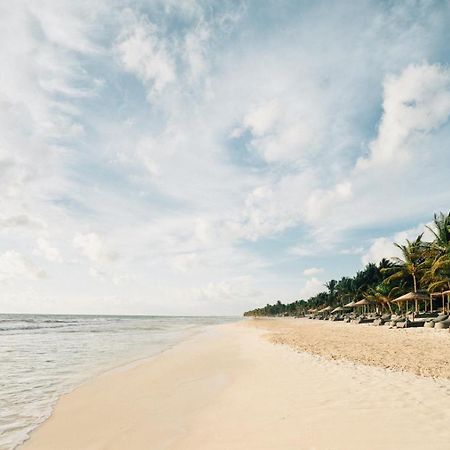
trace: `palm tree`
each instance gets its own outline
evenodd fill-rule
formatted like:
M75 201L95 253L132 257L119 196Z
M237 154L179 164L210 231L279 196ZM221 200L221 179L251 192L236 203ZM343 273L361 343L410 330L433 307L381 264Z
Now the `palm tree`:
M338 282L336 286L337 297L340 301L340 305L343 306L347 301L352 299L355 296L353 279L348 277L342 277Z
M403 294L409 291L418 292L420 287L426 287L429 292L450 290L450 214L441 213L434 215L434 222L432 226L427 228L433 233L434 239L432 243L422 241L422 234L412 241L407 240L404 245L395 244L401 251L401 258L382 259L378 265L369 264L353 277L343 277L338 281L332 280L325 284L329 292L322 292L308 299L298 301L286 305L280 302L247 312L246 315L302 314L312 307L316 308L338 303L342 306L350 300L357 300L360 295L391 309L390 302L392 298Z
M434 214L434 222L432 227L426 227L434 234L434 239L428 250L427 269L424 275L424 281L429 283L429 290L433 292L440 289L441 290L450 289L450 214L443 214L442 212L438 215Z
M386 258L382 258L378 265L378 267L380 274L383 277L381 278L386 278L384 277L383 276L383 269L391 268L394 265L392 261Z
M388 309L392 315L391 301L395 295L396 288L391 288L387 283L383 281L376 286L370 288L366 295L366 298L375 302L383 307Z
M325 286L328 290L329 302L330 305L335 305L336 293L336 289L338 282L335 280L333 279L326 283L325 282Z
M406 244L402 245L395 242L395 246L401 250L402 258L396 257L392 260L396 263L391 267L382 270L390 274L386 279L387 283L398 282L409 277L412 281L412 287L415 294L418 290L418 283L422 275L426 258L426 252L427 247L426 243L422 241L423 233L422 233L413 241L406 240Z

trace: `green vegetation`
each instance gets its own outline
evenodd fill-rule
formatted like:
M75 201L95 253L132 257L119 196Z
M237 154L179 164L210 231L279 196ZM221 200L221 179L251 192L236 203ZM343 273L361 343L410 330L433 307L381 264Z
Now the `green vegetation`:
M405 244L395 244L401 251L401 258L382 259L378 264L370 263L353 277L344 277L339 280L331 280L325 284L326 290L306 300L299 300L285 305L280 301L246 312L243 316L304 316L309 310L323 308L329 306L333 307L342 306L352 301L366 299L379 310L391 311L400 307L390 301L408 292L420 292L426 294L441 292L450 290L450 214L441 213L434 216L434 221L431 227L427 227L435 238L430 242L423 241L423 233L412 241L407 240Z

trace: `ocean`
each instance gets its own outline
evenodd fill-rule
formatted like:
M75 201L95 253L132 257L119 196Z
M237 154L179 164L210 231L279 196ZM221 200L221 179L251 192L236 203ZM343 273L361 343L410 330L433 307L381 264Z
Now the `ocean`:
M151 316L94 316L72 315L16 315L0 314L0 450L13 450L26 440L32 430L49 416L58 398L78 385L98 374L140 359L151 357L171 347L188 335L197 331L206 326L236 321L237 317L173 317Z

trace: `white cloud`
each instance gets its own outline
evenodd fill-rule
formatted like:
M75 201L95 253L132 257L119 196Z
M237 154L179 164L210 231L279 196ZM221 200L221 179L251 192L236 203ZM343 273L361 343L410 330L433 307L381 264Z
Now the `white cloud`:
M239 136L245 130L249 130L252 136L251 147L256 152L268 163L275 163L298 162L310 152L314 150L319 141L326 114L320 105L315 103L315 94L311 93L307 96L303 96L302 102L294 102L293 92L279 94L274 98L250 107L245 114L239 127L233 131L232 136ZM298 89L292 85L294 92ZM286 83L293 83L289 79ZM315 87L310 87L313 92Z
M327 214L334 205L351 200L353 193L353 184L349 181L341 181L331 189L327 190L316 190L311 193L307 201L306 208L306 219L312 222L318 221Z
M15 250L8 250L0 255L0 281L23 277L34 280L37 279L46 277L44 270L39 267L29 259L17 251Z
M98 234L92 232L90 233L77 233L73 239L73 246L80 251L83 255L96 264L101 264L116 261L118 258L118 253L108 248L107 247L104 241Z
M246 114L243 120L243 126L250 129L252 133L256 137L260 137L271 131L280 115L280 107L276 99L255 108Z
M42 0L38 3L17 1L3 4L0 21L0 188L3 197L0 224L0 254L17 247L25 260L50 269L45 282L32 283L31 304L65 312L172 313L237 312L275 298L297 298L299 278L292 282L300 254L305 265L322 264L331 277L339 268L333 258L344 247L357 250L345 257L356 269L360 262L359 247L377 233L378 227L396 230L400 223L416 223L449 204L447 126L448 68L424 63L442 53L448 20L430 4L422 5L420 18L403 5L382 6L376 1L351 6L355 21L342 23L348 6L328 4L326 16L320 3L290 16L261 7L256 23L253 3L238 7L227 1L212 9L200 1L104 2ZM18 292L25 291L22 277L9 277L2 287L2 310L14 309ZM311 272L302 294L306 297L325 288ZM18 256L7 256L17 268L24 264ZM383 101L384 107L377 132L377 118ZM292 263L287 272L278 269Z
M419 65L407 65L398 76L389 75L385 78L383 97L384 109L377 136L368 146L369 156L360 157L350 169L340 173L331 187L311 189L304 204L297 208L303 208L303 218L315 230L314 235L319 239L328 238L330 245L338 243L348 230L369 228L428 216L445 207L449 200L445 186L445 168L449 163L449 153L444 150L448 138L447 125L450 112L450 70L440 66L423 63ZM278 198L277 202L282 203L284 198ZM431 185L435 194L430 194Z
M196 80L200 77L207 71L209 63L207 57L207 46L211 33L210 29L205 23L201 23L193 30L186 34L184 42L184 57L188 65L190 72L192 81Z
M315 277L312 277L306 281L304 287L300 290L299 294L302 299L307 299L325 290L323 282Z
M55 247L50 244L47 240L43 238L39 238L37 241L36 253L42 256L49 261L52 262L62 263L63 261L59 250Z
M164 40L158 36L157 30L157 26L153 24L143 17L137 18L132 11L126 10L124 14L126 17L126 24L120 36L116 45L116 50L120 62L127 71L133 73L150 87L152 93L158 93L176 79L176 72L175 63Z
M14 216L5 217L0 219L0 228L12 229L19 228L40 228L44 226L41 221L31 217L25 214L12 215Z
M385 81L384 86L383 116L379 127L378 137L370 144L370 154L368 158L359 159L357 168L368 169L374 166L385 164L399 164L403 160L411 157L409 141L412 137L425 134L440 127L448 120L450 113L450 70L438 65L423 64L419 65L411 65L404 69L399 76L388 76Z
M339 252L342 254L347 255L357 255L363 253L365 249L361 246L351 246L353 247L343 249Z
M394 246L394 241L390 238L382 237L374 240L369 249L362 257L361 260L364 265L371 263L380 263L381 259L385 258L389 259L395 257L400 257L401 253L399 249Z
M202 302L215 302L213 303L229 302L238 298L242 299L243 298L248 299L254 297L260 296L260 292L252 286L252 280L248 277L243 276L232 279L218 282L209 282L206 286L192 289L191 293L196 300Z
M311 267L312 268L308 268L303 271L303 275L308 276L308 277L316 275L323 272L324 269L323 268Z
M389 259L402 256L400 249L393 244L397 243L402 245L406 243L406 240L414 240L421 234L423 234L423 241L432 241L433 237L429 227L433 224L429 223L425 225L421 224L413 228L401 231L389 237L381 237L374 240L366 253L361 258L363 264L374 263L379 263L384 258Z
M309 244L296 245L288 249L288 253L292 255L299 256L310 256L314 254L318 249L314 242Z
M175 269L181 272L187 272L191 270L196 267L199 263L199 255L194 252L190 252L190 253L178 255L173 258L173 264Z

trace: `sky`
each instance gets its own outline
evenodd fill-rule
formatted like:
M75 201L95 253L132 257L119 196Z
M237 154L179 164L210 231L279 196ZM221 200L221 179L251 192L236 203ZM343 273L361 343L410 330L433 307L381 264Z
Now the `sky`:
M417 236L437 211L450 211L450 8L447 1L323 1L78 0L17 0L0 4L0 312L122 314L233 315L278 300L290 302L319 293L327 280L353 274L367 263L397 254L393 243Z

